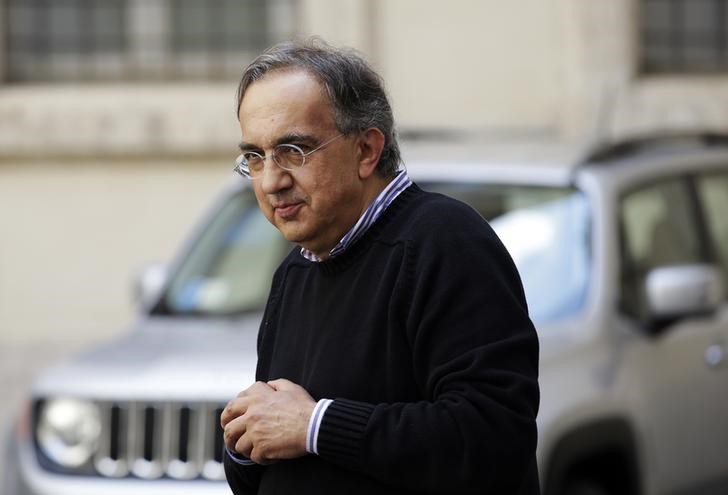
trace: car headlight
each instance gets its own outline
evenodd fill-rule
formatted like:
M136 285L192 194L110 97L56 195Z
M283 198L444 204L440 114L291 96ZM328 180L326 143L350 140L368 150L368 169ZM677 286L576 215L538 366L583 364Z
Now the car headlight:
M37 439L39 448L49 459L63 467L72 469L80 467L87 463L97 449L101 430L101 422L99 409L96 405L88 401L64 398L48 400L42 404L39 411L37 427Z

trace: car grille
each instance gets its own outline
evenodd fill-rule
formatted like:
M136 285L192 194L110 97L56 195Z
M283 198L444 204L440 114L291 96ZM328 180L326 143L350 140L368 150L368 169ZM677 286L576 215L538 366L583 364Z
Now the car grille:
M201 403L151 402L99 403L101 414L103 431L98 450L94 458L94 467L99 475L107 477L136 477L144 479L155 479L165 477L184 480L199 478L213 480L225 479L222 462L223 448L222 429L218 421L223 408L219 404Z

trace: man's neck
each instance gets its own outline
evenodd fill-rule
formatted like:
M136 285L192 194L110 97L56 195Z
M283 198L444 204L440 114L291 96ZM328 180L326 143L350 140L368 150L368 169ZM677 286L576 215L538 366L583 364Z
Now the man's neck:
M382 177L378 174L375 174L365 185L362 196L363 200L361 201L362 205L359 212L359 216L354 220L354 224L361 217L369 206L382 192L390 184L394 178L392 177Z
M331 257L332 252L351 231L361 219L369 207L394 179L394 177L382 177L378 175L373 176L366 182L361 194L360 207L356 210L358 213L352 216L351 221L346 229L338 235L333 243L325 248L317 251L309 250L319 261L323 261ZM308 249L303 247L304 250Z

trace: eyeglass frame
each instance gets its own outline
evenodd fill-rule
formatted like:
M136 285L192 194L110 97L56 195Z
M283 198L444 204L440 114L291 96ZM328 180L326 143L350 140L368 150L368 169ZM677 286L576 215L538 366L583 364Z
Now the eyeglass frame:
M306 162L306 158L317 151L321 150L336 140L344 136L344 133L340 133L310 151L306 152L298 145L287 143L282 143L275 146L272 151L270 157L276 166L288 172L302 168ZM269 156L255 151L246 151L236 157L234 171L246 179L255 180L260 176L253 177L247 164L246 154L254 154L260 157L262 165L261 172L264 171L265 161ZM302 159L301 164L290 168L282 165L276 157L276 150L282 147L291 148L300 153Z

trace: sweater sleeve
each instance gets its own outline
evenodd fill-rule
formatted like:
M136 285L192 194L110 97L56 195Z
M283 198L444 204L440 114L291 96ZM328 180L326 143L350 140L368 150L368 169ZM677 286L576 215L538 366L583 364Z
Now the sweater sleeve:
M446 218L442 215L426 215L417 220L426 223L418 231L431 233L413 241L406 257L405 278L395 291L391 311L400 312L393 320L400 322L409 342L417 381L425 400L413 403L373 404L338 398L331 403L322 420L318 438L318 455L332 463L367 474L388 484L421 492L532 493L538 493L535 453L537 434L535 420L538 407L538 343L535 331L528 315L520 279L509 255L493 231L475 212L462 204Z
M242 456L237 455L225 448L223 455L223 463L227 482L234 495L252 495L257 494L261 478L267 466L260 465ZM258 340L260 340L261 336L269 323L271 310L274 305L280 286L281 275L284 270L282 263L274 274L271 283L270 295L265 308L259 331Z
M258 487L262 471L266 467L253 463L243 463L237 462L228 451L223 453L223 462L227 481L234 495L253 495L258 493Z

